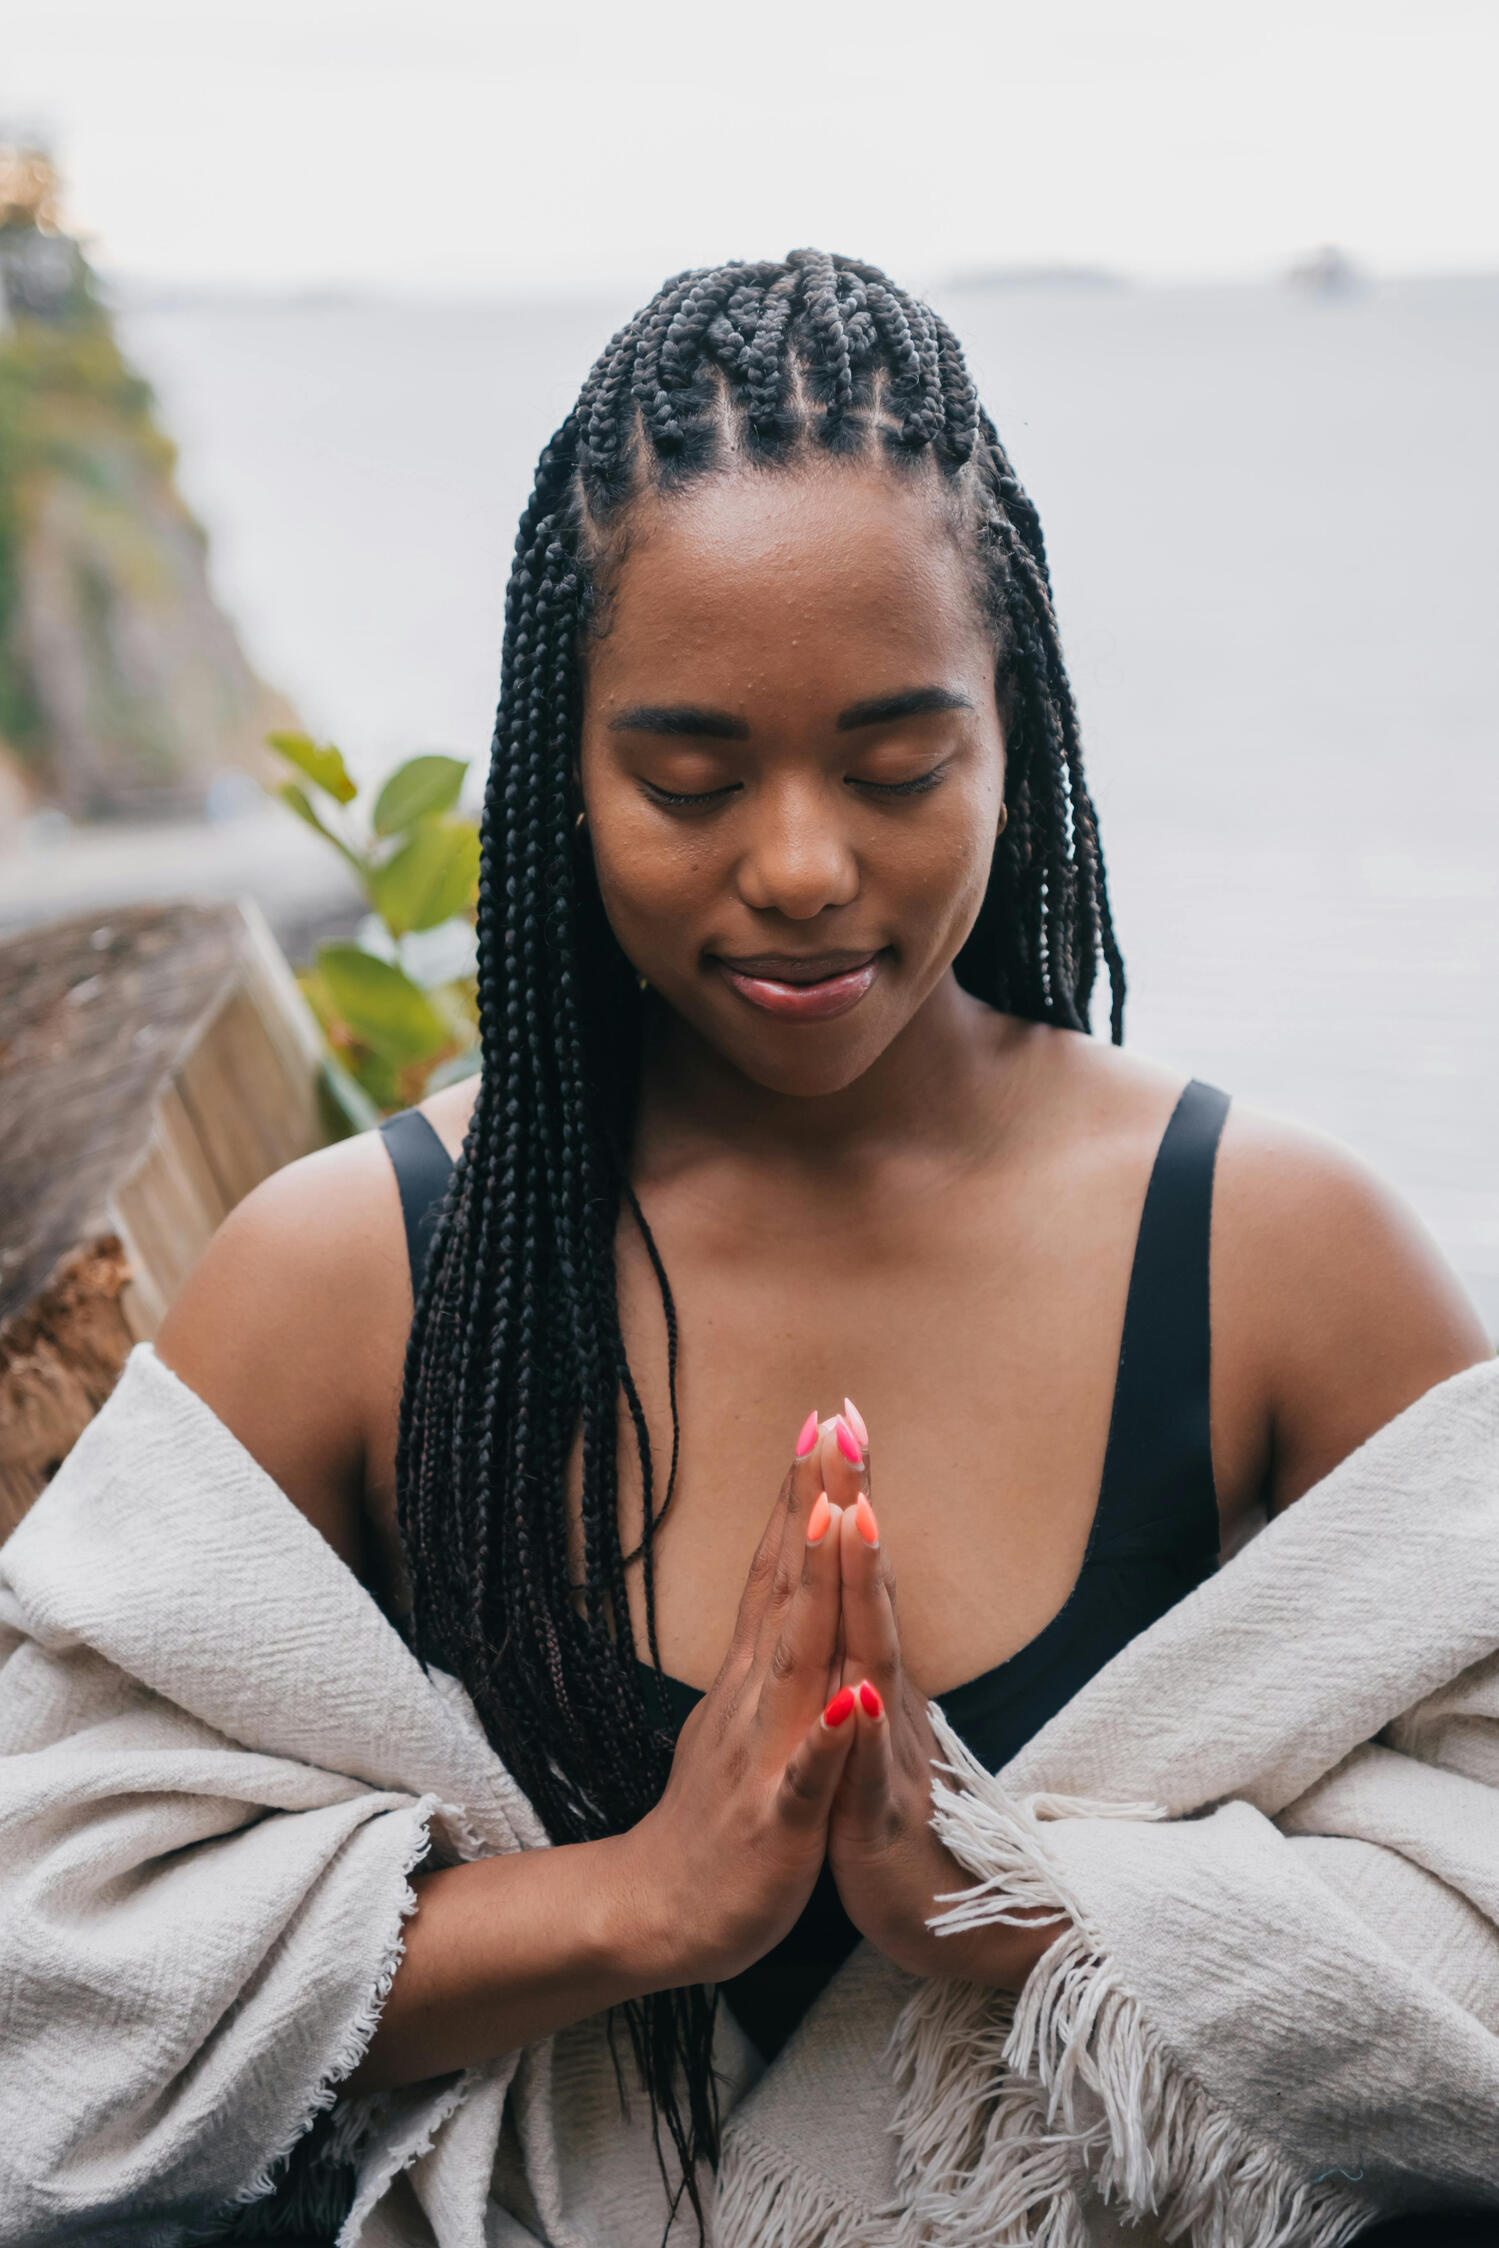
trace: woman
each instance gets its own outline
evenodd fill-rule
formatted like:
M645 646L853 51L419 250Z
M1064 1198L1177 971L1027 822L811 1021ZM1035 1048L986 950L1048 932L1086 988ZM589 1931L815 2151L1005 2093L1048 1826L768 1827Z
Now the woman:
M904 1976L1014 1995L1059 1936L1059 1908L1016 1887L1008 1916L932 1925L976 1872L932 1815L940 1717L992 1773L1241 1544L1431 1389L1492 1355L1471 1304L1409 1215L1345 1153L1121 1050L1124 983L1038 524L944 324L866 264L806 253L678 277L612 341L543 459L516 545L477 928L484 1074L270 1179L226 1223L161 1330L158 1356L309 1520L426 1663L458 1679L554 1847L427 1865L384 1998L338 2091L384 2095L496 2061L621 2008L655 2121L668 2137L652 2233L705 2187L729 2099L777 2056L860 1938ZM519 2239L544 2236L534 2180L494 2191ZM1098 969L1110 979L1113 1044L1086 1035ZM501 2150L517 2173L530 2158L513 2114Z

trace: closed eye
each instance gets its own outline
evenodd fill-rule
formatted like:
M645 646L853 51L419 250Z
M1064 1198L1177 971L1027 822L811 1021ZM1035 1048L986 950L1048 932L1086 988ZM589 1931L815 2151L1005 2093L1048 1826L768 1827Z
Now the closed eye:
M691 808L703 806L720 801L737 791L742 784L729 784L703 792L679 792L667 790L648 780L643 780L642 785L650 801L669 808Z
M946 765L940 765L924 773L896 782L881 782L857 776L846 776L845 785L885 798L909 798L924 794L937 787L945 776ZM688 809L704 807L721 801L741 790L743 783L726 784L714 789L698 792L672 791L643 778L641 783L650 801L667 808Z
M939 785L945 774L945 765L940 765L924 773L902 781L890 783L880 782L854 776L847 776L846 785L886 797L912 797L926 793Z

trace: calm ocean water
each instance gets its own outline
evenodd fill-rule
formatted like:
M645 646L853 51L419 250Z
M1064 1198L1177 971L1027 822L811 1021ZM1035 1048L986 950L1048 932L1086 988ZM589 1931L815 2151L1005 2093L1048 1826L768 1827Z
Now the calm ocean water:
M1348 1142L1407 1193L1499 1329L1499 744L1493 679L1499 591L1499 279L1388 285L1327 302L1282 289L949 289L940 301L967 342L987 399L1046 524L1131 982L1130 1043ZM626 304L545 307L189 306L136 311L124 322L128 346L160 391L188 493L214 536L217 581L263 671L369 771L421 746L485 754L493 703L502 579L535 456Z

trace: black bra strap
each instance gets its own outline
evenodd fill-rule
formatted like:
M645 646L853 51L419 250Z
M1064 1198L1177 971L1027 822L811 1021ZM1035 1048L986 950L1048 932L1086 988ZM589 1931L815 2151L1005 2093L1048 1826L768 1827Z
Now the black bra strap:
M384 1120L379 1127L394 1170L402 1207L410 1267L413 1301L419 1295L438 1214L454 1165L442 1140L425 1116L416 1110L406 1110Z
M1217 1548L1218 1527L1211 1455L1210 1239L1214 1173L1219 1140L1230 1103L1227 1095L1195 1079L1184 1089L1163 1136L1146 1193L1130 1281L1096 1530L1113 1551L1168 1515Z

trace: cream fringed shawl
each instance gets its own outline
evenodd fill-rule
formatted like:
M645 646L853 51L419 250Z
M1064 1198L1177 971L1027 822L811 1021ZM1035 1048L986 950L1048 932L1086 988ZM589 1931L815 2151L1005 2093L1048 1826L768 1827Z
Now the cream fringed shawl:
M763 2076L726 2016L719 2048L729 2120L712 2233L718 2248L976 2248L1186 2239L1209 2248L1334 2248L1385 2211L1499 2200L1499 1370L1485 1366L1434 1389L1105 1668L995 1781L945 1732L934 1816L976 1884L949 1913L965 1923L1043 1902L1069 1917L1018 2001L959 1982L916 1983L861 1946ZM455 1684L424 1673L344 1566L209 1411L145 1349L0 1559L0 2243L178 2244L265 2188L269 2170L326 2107L360 2177L344 2248L658 2248L666 2206L639 2094L623 2117L603 2023L595 2020L492 2066L366 2103L341 2098L398 1962L413 1866L545 1843Z

